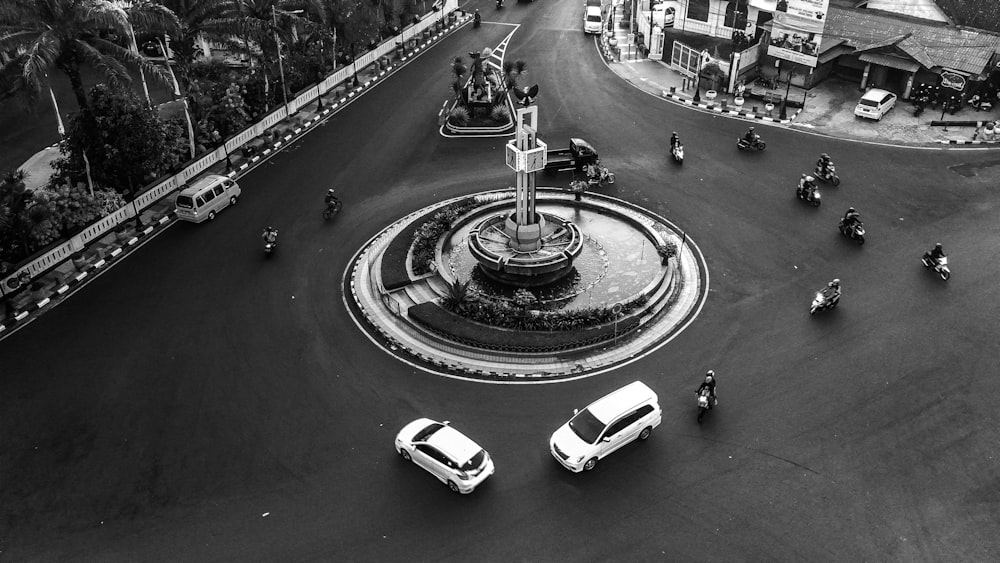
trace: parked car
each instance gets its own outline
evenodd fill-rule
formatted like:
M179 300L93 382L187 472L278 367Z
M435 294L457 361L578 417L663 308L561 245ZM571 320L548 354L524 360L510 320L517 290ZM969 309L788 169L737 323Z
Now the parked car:
M602 30L602 13L600 7L590 6L585 7L584 24L584 29L585 33L592 33L599 34Z
M395 448L402 458L422 467L447 485L452 491L464 494L470 493L488 477L494 473L494 464L488 453L480 446L460 432L451 427L449 421L439 422L426 418L420 418L402 427L395 440Z
M894 107L897 97L895 94L882 89L872 88L864 94L855 109L854 114L859 117L873 119L880 121L887 112Z
M675 1L668 1L664 2L658 2L653 4L653 17L655 23L660 23L660 19L662 16L663 27L673 27L676 13L679 7L679 3ZM656 13L662 11L663 15L661 16Z
M656 393L643 383L635 381L599 399L581 411L574 411L574 416L554 433L550 440L550 452L559 463L573 472L589 471L594 468L599 460L634 440L646 440L654 428L660 424L662 416Z

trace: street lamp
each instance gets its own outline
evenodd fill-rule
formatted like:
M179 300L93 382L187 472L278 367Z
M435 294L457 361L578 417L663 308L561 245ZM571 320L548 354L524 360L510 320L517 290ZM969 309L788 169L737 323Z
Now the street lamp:
M277 21L276 16L278 11L272 3L271 7L273 24L273 34L276 45L276 49L278 57L279 69L283 98L285 106L288 106L287 89L285 82L283 70L283 65L281 51L281 47L278 36L277 29ZM281 10L282 15L293 15L302 13L304 10L299 10L287 11Z
M780 117L783 120L787 118L787 113L786 106L789 94L790 87L794 71L790 67L787 81L785 94L781 104Z
M696 71L696 82L695 87L694 102L700 102L700 75L702 68L704 59L710 57L710 54L707 49L702 51L699 55L698 60Z

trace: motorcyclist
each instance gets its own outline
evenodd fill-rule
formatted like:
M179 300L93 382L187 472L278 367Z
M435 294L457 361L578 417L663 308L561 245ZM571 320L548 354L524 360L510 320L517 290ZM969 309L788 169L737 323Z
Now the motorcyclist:
M810 175L802 174L800 179L799 186L802 191L803 197L811 197L817 188L815 183L815 179Z
M936 243L935 247L924 255L934 264L939 264L942 258L945 258L945 254L941 243Z
M704 381L701 383L696 392L699 396L703 390L707 388L709 391L709 409L715 404L717 404L716 385L714 370L707 370Z
M830 282L827 285L822 291L824 299L828 302L838 301L841 295L840 279L835 279Z
M336 197L334 188L330 188L326 194L324 199L325 203L328 208L333 206L340 200Z
M680 143L678 135L676 132L673 132L670 139L670 148L672 153L676 147L680 145Z
M480 25L481 20L481 16L478 9L476 9L474 15L474 26L477 27Z
M755 128L751 125L748 130L745 134L743 138L747 144L752 146L753 144L759 137L755 132Z
M824 177L828 177L830 174L830 169L834 166L831 157L826 153L822 153L818 161L817 160L816 168L819 174Z
M852 207L850 207L845 214L843 219L843 223L846 228L853 229L857 226L861 225L860 214Z
M597 161L585 165L584 170L588 180L598 181L600 178L600 171L599 166Z
M268 226L263 231L262 235L262 239L267 243L271 244L276 243L277 231L274 227Z

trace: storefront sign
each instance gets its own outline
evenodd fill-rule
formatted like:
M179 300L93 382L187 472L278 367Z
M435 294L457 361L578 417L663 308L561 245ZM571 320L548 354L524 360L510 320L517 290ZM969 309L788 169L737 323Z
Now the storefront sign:
M817 66L819 51L825 24L829 0L777 0L773 5L773 23L768 54L778 58L813 67ZM770 6L771 2L751 2L763 10L763 4Z
M966 78L954 72L942 71L941 76L941 85L942 87L954 89L960 91L964 90L966 83Z

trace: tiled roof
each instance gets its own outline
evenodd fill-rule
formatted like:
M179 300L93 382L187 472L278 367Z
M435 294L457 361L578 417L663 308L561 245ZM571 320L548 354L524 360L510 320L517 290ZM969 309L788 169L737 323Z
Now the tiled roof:
M995 52L1000 51L1000 35L986 32L955 27L945 24L868 9L850 9L830 6L823 35L824 41L822 49L826 48L826 38L841 39L858 50L870 49L885 45L894 45L926 68L943 67L975 74L982 72Z
M1000 3L996 0L935 0L936 3L955 24L997 32L1000 32Z

